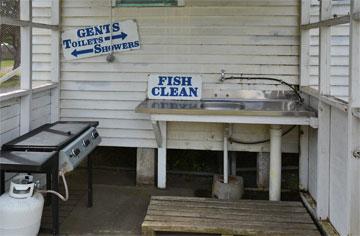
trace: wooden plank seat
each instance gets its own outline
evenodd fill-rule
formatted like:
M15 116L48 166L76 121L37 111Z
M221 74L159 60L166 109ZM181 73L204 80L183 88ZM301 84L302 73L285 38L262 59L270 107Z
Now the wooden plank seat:
M153 236L158 232L208 233L209 234L232 235L321 235L313 221L301 202L276 202L256 200L224 201L207 198L183 197L153 196L149 204L146 216L142 225L142 234L148 236Z

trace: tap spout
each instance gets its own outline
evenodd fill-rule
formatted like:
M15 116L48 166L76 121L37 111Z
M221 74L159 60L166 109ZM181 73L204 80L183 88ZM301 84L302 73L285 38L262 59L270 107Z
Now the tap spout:
M220 81L223 82L225 81L225 71L223 68L221 71Z

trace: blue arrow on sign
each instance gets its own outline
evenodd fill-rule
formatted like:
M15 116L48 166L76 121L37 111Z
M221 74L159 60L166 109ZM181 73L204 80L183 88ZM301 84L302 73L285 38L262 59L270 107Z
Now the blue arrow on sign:
M112 39L117 39L121 38L123 40L129 35L125 34L127 33L121 32L121 34L115 35L112 36ZM110 36L103 37L106 39L104 40L110 40Z
M74 57L78 57L76 56L83 54L92 53L93 51L93 49L79 50L79 51L75 49L74 49L72 53L70 54L74 56Z

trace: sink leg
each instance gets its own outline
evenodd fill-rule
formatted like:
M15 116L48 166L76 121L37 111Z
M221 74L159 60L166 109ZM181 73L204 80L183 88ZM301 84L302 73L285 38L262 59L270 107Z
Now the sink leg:
M232 176L236 176L237 172L236 174L237 164L237 159L236 161L237 153L235 151L231 151L233 152L230 152L231 160L231 174Z
M162 137L161 141L161 145L158 149L157 171L157 187L161 189L165 189L166 187L166 170L167 142L167 128L166 121L162 121L158 123L160 124L159 125Z
M272 125L270 129L270 168L269 191L269 200L272 201L280 201L281 199L281 147L282 131L280 126L278 125Z
M228 154L228 144L229 130L229 126L230 125L226 124L224 126L224 139L223 156L223 165L224 183L227 184L228 182L229 171Z

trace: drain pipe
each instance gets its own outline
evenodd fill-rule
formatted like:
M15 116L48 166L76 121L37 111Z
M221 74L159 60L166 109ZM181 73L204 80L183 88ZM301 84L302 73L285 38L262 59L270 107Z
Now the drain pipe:
M281 126L279 125L272 125L270 129L270 167L269 190L269 200L272 201L280 201L281 199L281 143L282 133Z

